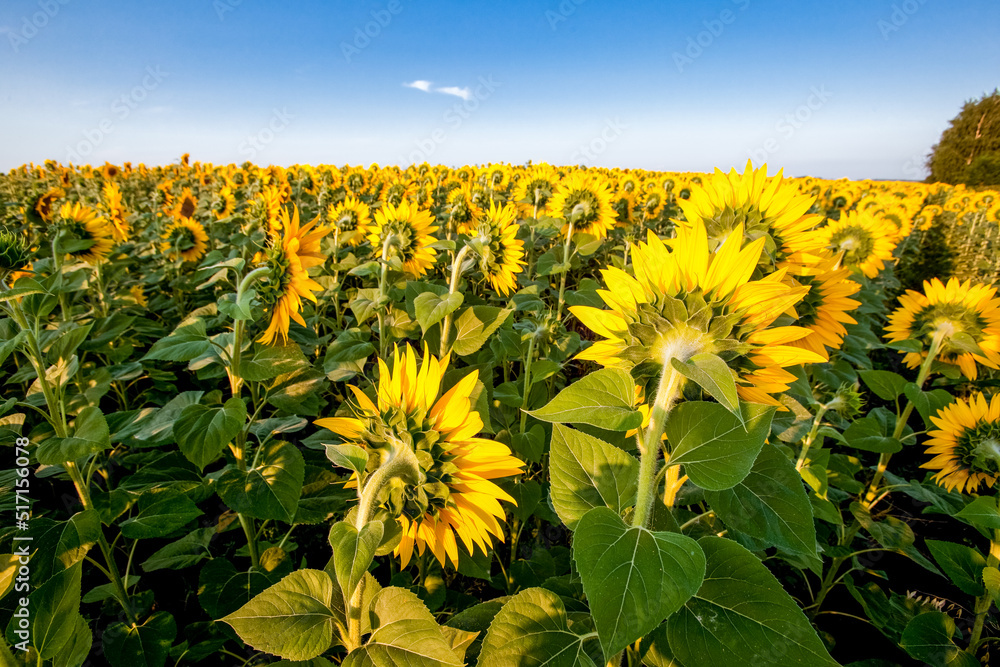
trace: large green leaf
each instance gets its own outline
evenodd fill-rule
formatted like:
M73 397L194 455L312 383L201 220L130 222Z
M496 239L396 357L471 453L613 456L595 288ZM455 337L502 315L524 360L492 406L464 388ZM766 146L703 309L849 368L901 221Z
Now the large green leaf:
M390 587L379 590L372 599L369 606L372 634L365 646L350 653L343 663L343 667L432 667L464 664L463 660L457 655L434 618L416 595L408 590L397 587Z
M212 344L207 335L206 328L204 321L198 319L191 323L177 329L170 335L157 341L143 358L143 360L187 361L200 357L212 348Z
M232 397L221 407L214 408L198 404L190 405L183 409L173 426L174 437L185 457L201 470L207 465L218 459L225 447L241 430L245 424L247 415L246 406L240 398Z
M208 547L211 540L217 533L214 525L209 527L197 529L180 539L165 545L153 554L141 564L142 570L146 573L164 569L182 569L193 565L211 556Z
M640 527L628 527L617 513L605 507L598 507L589 511L578 523L573 537L573 554L587 597L591 602L591 612L606 656L614 655L636 640L650 632L668 616L676 611L699 590L705 575L705 556L695 540L677 533L653 532Z
M51 438L40 444L36 451L36 457L39 463L47 465L56 465L102 451L110 447L110 434L107 422L102 412L97 407L87 406L81 410L74 423L73 436L65 438Z
M684 667L716 667L732 665L750 665L757 667L807 665L811 667L837 666L799 607L770 572L753 554L731 540L710 536L698 540L707 558L706 576L701 588L678 613L667 619L670 651Z
M982 573L987 564L986 559L977 551L969 547L951 542L926 539L925 543L934 559L944 572L960 590L969 595L980 596L987 592L982 580Z
M181 491L169 488L149 490L141 496L138 502L138 511L137 515L120 523L121 532L124 536L133 539L164 537L174 532L203 513L188 496Z
M242 640L254 648L290 660L308 660L320 655L329 648L333 640L335 612L331 608L334 584L329 575L322 570L300 569L290 574L254 598L241 608L221 619L233 627Z
M228 469L218 480L218 492L223 501L233 510L258 519L277 519L290 523L294 517L304 480L305 466L301 452L290 443L277 441L266 444L259 465L249 470Z
M908 382L905 378L898 374L890 371L876 370L860 370L859 376L868 388L879 397L887 401L893 401L903 394L905 388Z
M32 593L30 597L31 622L32 626L31 641L38 651L41 658L48 659L63 651L72 641L76 628L81 598L82 566L79 562L67 569L55 574Z
M381 521L371 521L364 525L360 531L353 525L345 521L334 523L330 531L329 540L333 550L334 569L339 586L346 600L350 599L371 563L383 537L384 525Z
M158 611L139 625L131 625L121 622L110 624L101 637L105 654L113 667L164 667L170 648L177 634L175 618L168 612Z
M513 665L530 665L534 667L596 667L592 649L588 650L588 639L571 629L563 602L557 594L541 588L529 588L519 593L508 601L493 619L483 643L479 657L479 667L509 667Z
M459 308L464 300L464 295L458 292L444 295L439 295L433 292L425 292L414 298L414 303L416 319L420 326L422 332L426 334L429 329Z
M904 389L905 396L912 402L923 419L927 429L932 430L936 428L931 419L934 414L954 400L954 395L946 389L934 389L927 391L922 390L916 383L908 383Z
M474 306L464 309L455 320L454 328L455 328L453 351L460 356L468 356L478 351L494 332L503 324L513 311L491 306Z
M255 382L264 382L283 374L290 373L308 363L297 344L292 341L285 345L258 345L252 354L240 358L240 375L245 380Z
M684 464L686 473L693 483L706 490L717 491L728 489L742 481L749 473L769 434L774 407L751 403L743 404L741 418L737 418L726 408L718 404L706 402L686 402L677 406L670 414L665 430L671 449L670 464Z
M730 489L706 492L705 497L711 507L727 526L762 542L767 546L776 546L811 560L817 559L816 535L810 502L801 478L790 461L776 446L764 446L750 472L740 483Z
M550 455L551 495L553 505L560 519L571 529L575 529L577 522L591 509L597 507L608 507L619 513L634 503L637 490L638 461L627 453L594 437L556 423L553 427Z
M577 423L586 424L613 431L626 431L640 427L642 420L641 413L634 408L635 384L628 372L615 368L607 368L590 374L566 387L545 406L529 413L534 417L544 421L558 423Z
M946 613L934 611L928 611L915 616L907 625L903 632L900 645L911 657L933 667L944 667L958 656L960 650L952 638L956 628L955 621Z
M955 514L954 516L975 526L990 530L1000 529L1000 508L998 508L998 497L991 495L985 495L976 498L970 503Z
M52 667L81 667L85 662L93 647L93 634L86 619L81 614L76 614L76 625L70 639L61 651L52 658ZM4 664L0 658L0 665Z
M896 453L902 449L902 445L899 440L892 438L886 423L879 419L872 413L867 416L856 420L843 432L843 441L850 446L861 450L879 453Z
M216 557L207 562L199 574L198 586L197 590L200 604L212 619L217 619L242 607L257 595L279 581L282 575L289 573L269 572L255 568L250 570L238 571L233 564L224 558Z
M687 362L683 362L676 358L671 358L671 367L697 384L710 395L718 401L720 405L738 419L742 419L734 373L723 359L713 353L700 353L691 357Z

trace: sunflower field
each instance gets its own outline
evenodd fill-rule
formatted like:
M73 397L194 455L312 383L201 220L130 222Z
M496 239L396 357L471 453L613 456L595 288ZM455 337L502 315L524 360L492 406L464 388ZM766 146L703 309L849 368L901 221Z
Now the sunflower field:
M210 165L186 157L167 167L27 165L0 176L0 440L6 461L0 468L0 666L339 665L381 667L419 665L668 667L987 664L1000 639L1000 485L1000 194L936 184L770 177L765 166L705 174L529 165L378 167Z

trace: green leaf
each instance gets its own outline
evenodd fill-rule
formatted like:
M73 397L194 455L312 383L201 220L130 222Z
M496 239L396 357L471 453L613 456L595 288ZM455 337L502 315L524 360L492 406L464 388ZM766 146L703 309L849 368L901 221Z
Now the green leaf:
M988 591L996 605L1000 599L1000 568L989 566L983 569L982 576L985 587Z
M176 622L169 612L160 611L155 613L140 625L127 625L122 622L110 624L101 637L105 654L113 667L164 667L171 646L177 634Z
M333 640L334 621L335 615L331 608L334 586L332 579L323 570L301 569L290 574L254 598L241 608L221 619L233 627L242 640L254 648L290 660L309 660L320 655L329 648Z
M627 453L594 437L556 423L553 429L550 454L551 496L553 505L559 517L571 530L575 529L577 522L590 510L596 507L608 507L619 514L634 503L637 490L638 461Z
M588 640L571 629L563 602L557 594L541 588L529 588L519 593L508 601L493 619L483 643L479 657L478 667L509 667L513 665L530 665L534 667L597 667L592 651L587 648Z
M74 461L82 457L97 453L110 447L110 434L107 421L98 407L88 406L81 410L74 423L74 436L61 439L51 438L40 444L36 451L36 457L39 463L47 465L56 465L69 461Z
M359 583L370 566L383 537L384 525L381 521L370 521L359 531L351 524L341 520L333 525L329 534L329 541L333 549L334 568L338 583L346 601L351 599Z
M904 389L908 382L904 377L890 371L874 370L860 370L859 376L868 388L879 397L887 401L892 401L898 398L903 393Z
M953 516L975 526L989 530L1000 529L1000 508L998 508L998 500L996 496L979 496Z
M6 289L0 293L0 304L16 298L34 294L44 294L48 293L40 283L28 277L24 277L17 281L18 286Z
M953 401L954 397L950 392L944 389L936 389L928 391L923 391L914 383L908 383L904 389L905 396L912 402L924 421L925 425L928 430L936 428L931 419L939 410Z
M866 451L891 454L898 452L903 448L901 442L891 437L887 431L884 423L872 415L856 420L843 432L844 442L852 447Z
M945 541L926 539L925 543L934 559L944 572L958 588L968 595L979 596L986 594L986 588L980 579L983 571L987 564L986 560L978 551L966 546Z
M327 444L325 447L327 458L336 466L349 469L357 472L359 476L363 475L369 459L369 454L365 449L359 446L347 444L339 445Z
M269 572L261 569L237 570L234 565L223 557L214 557L199 572L197 593L202 607L212 619L217 619L240 608L269 587L280 581L282 574L277 572Z
M93 646L93 635L86 619L82 615L76 614L76 624L72 636L65 646L52 660L52 667L80 667L84 664ZM0 659L0 664L4 663Z
M225 471L218 481L218 492L223 501L233 510L258 519L276 519L290 523L294 517L304 480L305 466L302 454L296 447L286 442L275 441L265 444L258 467L244 471L231 468Z
M218 458L227 445L242 429L246 422L247 412L244 402L240 398L232 397L222 407L214 408L198 404L188 406L183 409L173 427L174 437L185 457L201 470Z
M874 521L867 507L857 502L852 502L849 508L853 515L867 532L882 546L889 550L908 556L923 567L936 574L941 574L934 564L921 554L914 545L915 536L911 527L904 521L890 515L879 521Z
M671 445L670 464L683 464L685 472L697 486L710 491L719 491L733 487L748 475L770 432L771 421L775 411L774 407L745 402L742 409L743 415L738 418L722 405L708 402L684 402L673 409L666 424L665 432Z
M193 565L210 556L208 545L217 532L214 525L194 531L182 538L164 546L151 555L148 559L141 564L142 570L146 573L164 569L182 569Z
M473 306L463 310L461 314L456 318L453 350L459 356L468 356L478 351L489 338L507 319L513 310L490 306Z
M81 597L82 565L78 562L67 569L57 573L35 590L30 597L31 621L32 625L31 640L43 659L51 658L63 651L72 640L78 619Z
M241 357L240 366L240 375L245 380L255 382L264 382L272 379L280 375L293 372L308 363L297 344L290 341L286 346L274 345L258 345L252 355Z
M709 353L700 353L691 357L687 362L683 362L676 358L671 358L671 366L687 378L696 383L738 419L742 419L734 373L728 366L726 362L717 355Z
M675 612L697 592L704 578L706 565L703 551L693 539L676 533L653 532L640 527L628 527L617 513L608 508L596 507L581 518L574 533L573 556L579 570L585 592L591 603L591 612L606 657L614 655L636 640L650 632L668 616Z
M763 542L769 546L776 546L812 560L817 559L816 534L809 499L800 476L786 456L775 446L765 446L761 451L749 474L739 484L728 490L706 492L705 497L712 509L727 526Z
M799 607L770 572L753 554L731 540L710 536L698 540L708 560L705 580L698 592L679 612L668 619L667 628L670 650L684 667L715 667L734 665L751 665L755 667L785 667L789 665L837 666Z
M960 650L952 640L955 630L955 622L949 615L942 612L930 611L915 616L907 625L903 632L900 646L913 658L935 667L942 667L957 657Z
M142 360L189 361L201 356L211 350L212 344L208 338L204 321L197 319L192 323L177 329L170 335L155 342L152 347Z
M203 513L183 491L167 488L149 490L142 495L138 502L138 515L119 524L123 536L133 539L164 537L174 532Z
M635 384L628 372L615 368L607 368L592 373L566 387L544 407L530 412L532 416L543 421L555 423L582 423L613 431L626 431L640 427L643 415L633 407L635 395Z
M447 316L456 311L461 305L464 299L464 294L457 292L440 296L433 292L425 292L414 298L414 303L416 318L421 327L422 332L426 334L428 330Z

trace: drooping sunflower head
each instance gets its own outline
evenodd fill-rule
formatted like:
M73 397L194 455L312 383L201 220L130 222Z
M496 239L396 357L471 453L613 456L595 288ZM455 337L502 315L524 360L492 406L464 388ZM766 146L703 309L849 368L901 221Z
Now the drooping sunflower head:
M284 207L279 213L278 228L280 232L271 235L269 246L263 254L262 262L269 270L266 280L257 283L257 295L271 314L269 325L258 341L271 345L277 337L283 344L287 339L291 319L305 327L305 321L301 314L303 297L316 303L315 293L322 291L322 287L308 275L308 270L323 263L325 258L320 249L322 239L333 230L329 227L316 227L319 217L304 225L300 225L298 208L296 206L291 216Z
M40 196L34 204L33 209L42 220L46 222L51 222L56 201L61 197L65 196L65 192L60 188L54 188L47 191Z
M890 315L886 333L887 340L895 342L911 339L920 342L924 348L919 352L907 352L904 361L912 369L922 364L936 335L941 338L940 351L936 359L945 363L957 365L965 376L974 381L978 376L977 363L993 368L1000 368L1000 300L996 296L996 287L982 285L973 285L971 281L960 282L957 278L951 278L946 284L935 278L924 282L924 293L909 290L898 298L900 306ZM979 351L971 351L968 346L969 338Z
M97 211L81 204L67 202L60 207L59 216L69 235L72 239L88 244L85 248L71 250L68 254L74 258L92 264L99 262L107 258L115 244L113 230L105 218L99 215Z
M978 392L968 400L959 399L939 410L930 420L939 428L931 432L926 453L934 457L920 467L939 471L933 475L933 480L950 491L956 489L961 493L976 493L982 484L992 489L1000 475L1000 393L988 400L984 394Z
M202 224L190 217L182 217L176 219L167 226L162 235L161 249L168 257L172 261L179 259L186 262L198 262L204 255L208 246L208 236Z
M835 253L841 253L843 264L857 270L869 278L875 278L884 267L886 261L892 260L892 254L896 244L894 238L896 233L891 224L864 212L844 212L838 221L832 220L825 226L816 231L815 236L826 248Z
M792 326L771 327L777 318L804 297L809 288L784 283L786 272L782 269L760 280L750 281L765 243L762 237L743 246L744 234L740 224L716 252L711 252L703 223L678 227L678 236L667 245L650 231L647 242L637 244L633 251L634 278L616 267L601 271L607 289L597 292L610 310L575 305L569 309L584 325L603 337L577 356L603 365L631 369L634 374L657 374L675 359L684 362L699 354L715 354L728 363L742 398L752 402L779 405L770 394L784 391L795 378L784 367L825 361L823 355L789 344L813 333L808 328Z
M369 205L352 196L347 196L345 199L335 204L331 204L327 212L327 218L330 223L340 230L340 242L352 246L356 246L362 243L368 234L371 220Z
M572 221L573 233L586 233L602 239L615 224L615 212L611 205L611 191L607 180L597 174L589 175L583 171L575 171L559 183L556 192L549 203L550 214L565 221L561 231L564 235L568 233Z
M407 345L405 350L394 349L392 370L381 358L376 402L355 386L350 386L354 400L347 402L350 416L319 419L316 424L371 452L369 465L374 467L392 455L395 447L407 447L415 454L421 472L419 484L407 484L397 478L378 498L382 507L401 524L402 538L394 551L405 568L415 548L421 556L428 549L443 566L449 561L457 567L459 559L459 540L471 555L477 546L486 554L496 541L502 541L505 512L499 501L516 502L491 480L520 474L524 465L504 444L476 437L484 427L480 414L472 409L472 395L478 383L478 371L471 372L446 391L441 390L447 365L428 353L426 347L419 369L413 348Z
M433 225L434 220L428 211L419 209L404 201L398 206L386 205L376 211L372 228L368 238L376 252L381 252L386 242L397 252L402 264L404 273L411 278L419 278L433 265L437 253L430 245L436 240L432 235L438 228Z
M516 274L521 272L525 264L523 247L524 243L516 238L519 227L517 220L517 210L512 204L506 204L501 207L491 202L489 210L479 218L478 227L480 246L480 268L494 289L505 297L516 288Z
M26 266L31 260L32 254L29 249L27 241L23 235L4 228L0 228L0 277L6 277L8 273L18 271Z

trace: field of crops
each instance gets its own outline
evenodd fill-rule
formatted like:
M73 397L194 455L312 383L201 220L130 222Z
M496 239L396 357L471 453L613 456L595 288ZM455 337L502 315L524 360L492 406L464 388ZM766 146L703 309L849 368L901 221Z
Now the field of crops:
M986 664L1000 637L1000 508L994 488L1000 469L1000 193L939 184L785 178L762 167L705 174L526 165L378 167L209 165L183 159L176 165L26 166L0 176L0 490L0 666L288 665L683 666Z

